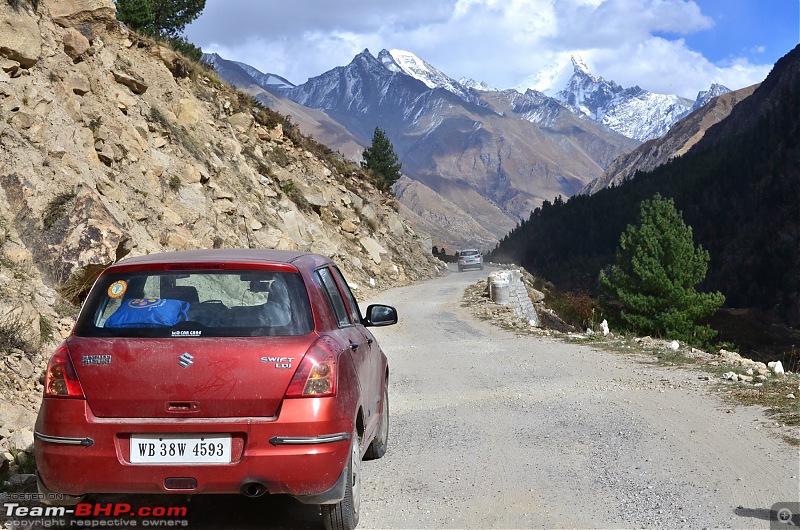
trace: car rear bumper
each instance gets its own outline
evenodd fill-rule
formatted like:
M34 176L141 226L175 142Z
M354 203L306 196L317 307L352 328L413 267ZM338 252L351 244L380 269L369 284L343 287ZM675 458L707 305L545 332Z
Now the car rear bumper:
M340 479L349 457L353 418L340 418L335 409L335 398L308 398L285 401L278 417L213 419L197 418L141 418L107 419L94 417L85 400L44 399L36 425L34 451L41 482L49 491L76 496L92 493L163 493L218 494L240 493L247 484L258 484L270 493L292 495L303 501L328 502L337 500ZM232 439L231 464L134 464L130 462L131 434L229 433ZM176 489L173 484L183 485Z

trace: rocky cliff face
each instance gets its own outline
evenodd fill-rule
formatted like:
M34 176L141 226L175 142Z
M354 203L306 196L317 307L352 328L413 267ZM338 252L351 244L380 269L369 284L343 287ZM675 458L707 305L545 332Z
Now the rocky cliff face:
M139 38L116 21L112 0L41 0L34 2L0 0L0 295L0 339L0 359L0 403L19 402L19 393L28 412L35 410L41 389L37 376L57 340L70 329L78 301L101 269L124 256L190 248L233 247L300 249L329 255L340 265L362 299L371 291L433 276L442 265L431 256L428 236L415 233L401 216L395 199L375 189L355 167L338 160L331 151L300 135L290 122L278 119L212 76L158 44ZM15 429L6 423L14 415L0 412L0 439Z

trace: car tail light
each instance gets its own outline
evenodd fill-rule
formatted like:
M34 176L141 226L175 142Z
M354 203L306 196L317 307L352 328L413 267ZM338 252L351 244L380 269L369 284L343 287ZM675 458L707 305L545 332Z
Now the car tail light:
M67 346L63 343L55 352L48 363L46 375L44 393L45 397L78 398L85 398L84 394L76 373L69 356Z
M306 353L288 387L285 397L290 398L335 396L337 383L337 363L336 356L324 342L320 340L315 343Z

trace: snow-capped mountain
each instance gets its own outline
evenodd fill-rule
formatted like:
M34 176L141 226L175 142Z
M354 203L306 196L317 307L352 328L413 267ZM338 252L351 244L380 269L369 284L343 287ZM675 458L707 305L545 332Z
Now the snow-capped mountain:
M242 62L236 61L232 61L246 72L261 86L265 88L270 87L278 89L288 89L297 86L281 76L269 73L263 73L254 67Z
M376 126L384 130L392 142L406 175L421 182L455 203L494 234L502 235L544 201L559 195L570 196L596 175L615 158L639 144L589 119L579 117L555 100L542 95L535 97L510 91L515 97L496 91L479 92L467 88L424 61L406 52L381 51L377 58L365 49L347 65L335 68L281 93L297 103L323 111L368 144Z
M724 86L716 83L713 83L708 91L700 91L692 108L693 111L708 104L713 98L731 92L731 90Z
M497 92L497 89L483 82L476 81L470 78L463 77L459 80L459 84L469 89L488 92Z
M642 142L663 136L674 123L715 96L730 91L720 85L713 85L709 91L701 92L697 102L678 96L653 93L638 87L624 88L613 81L608 81L592 74L584 61L577 55L571 55L569 63L556 63L527 78L515 88L520 91L534 90L553 97L575 111L602 123L619 133Z
M448 76L411 52L396 49L390 50L384 50L379 53L378 58L387 70L394 72L401 72L424 83L429 88L442 88L473 104L480 104L480 100L475 96L463 85Z
M221 77L239 86L260 87L277 97L260 100L271 106L281 98L320 114L307 122L317 122L314 137L345 154L355 151L342 145L345 137L353 144L368 145L376 127L383 129L391 140L407 176L453 202L496 237L500 237L543 202L557 196L571 196L604 171L617 157L634 149L644 139L659 136L691 108L692 100L651 93L638 87L627 88L593 75L579 56L571 59L569 69L553 67L529 78L524 94L514 89L500 91L468 79L456 80L412 53L399 50L382 50L376 58L366 49L345 66L336 67L296 86L271 74L265 74L242 63L209 58ZM407 206L421 216L427 206L410 202ZM723 91L725 87L712 87L701 100ZM331 128L328 119L342 129Z
M729 91L720 85L713 85L711 91L701 92L698 98L698 102L705 100L707 104L698 106L698 111L694 111L680 120L663 136L653 141L642 144L634 150L616 159L607 169L604 175L588 184L580 194L593 194L607 187L620 185L634 176L638 172L648 172L678 156L685 154L705 136L706 131L729 115L737 104L750 96L756 90L756 85L733 91ZM720 91L720 97L710 96L715 91Z
M569 84L571 78L576 68L582 68L588 75L588 70L580 57L574 54L570 57L570 61L560 61L554 62L543 68L538 72L526 78L519 84L513 88L519 92L524 93L528 90L532 90L546 95L552 97L556 97L557 93Z

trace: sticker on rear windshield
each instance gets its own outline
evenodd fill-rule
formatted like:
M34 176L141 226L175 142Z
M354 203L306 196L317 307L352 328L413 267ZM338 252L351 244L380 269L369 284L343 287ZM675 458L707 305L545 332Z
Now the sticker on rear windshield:
M120 280L111 284L108 289L108 296L115 299L123 296L127 289L127 282L124 280Z
M197 337L201 336L202 332L201 330L174 330L171 334L172 337Z

